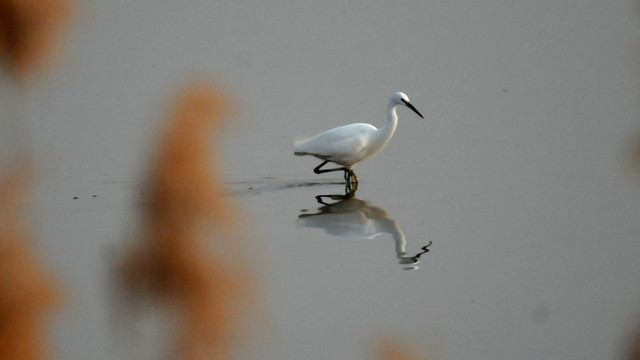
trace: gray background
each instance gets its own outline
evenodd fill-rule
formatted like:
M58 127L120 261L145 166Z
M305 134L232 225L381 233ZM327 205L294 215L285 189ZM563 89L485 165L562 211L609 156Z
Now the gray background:
M640 284L640 184L636 144L640 131L640 6L636 1L558 0L526 1L324 1L320 2L244 1L93 0L81 2L64 58L54 72L29 92L26 109L43 169L38 196L38 215L43 253L72 296L53 329L56 355L60 359L153 358L153 351L142 347L155 341L121 339L113 325L108 276L110 248L119 251L135 227L144 170L172 93L193 74L212 74L240 101L242 110L223 141L225 175L232 191L250 218L261 249L255 270L264 276L270 335L249 358L324 359L370 358L377 333L393 334L423 353L447 359L622 359L638 319ZM350 239L299 224L298 214L317 211L316 194L342 194L342 186L329 183L340 175L313 175L317 160L292 156L292 138L352 122L384 123L387 98L395 91L405 91L427 120L400 108L398 130L388 147L375 158L355 167L361 182L357 197L386 211L403 231L411 254L432 240L431 252L423 256L419 270L403 271L388 233L372 239ZM141 329L140 339L154 333L152 326Z

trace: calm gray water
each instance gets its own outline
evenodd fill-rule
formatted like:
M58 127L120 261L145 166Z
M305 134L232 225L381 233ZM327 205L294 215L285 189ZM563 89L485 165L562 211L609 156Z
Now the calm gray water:
M640 242L640 179L634 152L640 129L640 6L633 0L503 1L322 2L246 1L220 3L205 1L83 1L64 59L54 73L30 92L26 107L44 169L37 197L42 248L50 265L67 285L72 299L58 319L53 332L58 359L154 358L135 341L122 350L113 326L109 279L111 251L119 251L136 226L142 176L171 94L191 74L211 74L225 82L242 106L223 140L225 174L231 194L247 214L260 249L256 270L263 276L271 335L256 358L315 359L371 359L376 336L389 333L428 356L446 359L624 359L629 338L640 324ZM355 167L361 183L353 197L346 199L340 174L313 175L317 160L292 156L292 139L352 122L384 123L387 98L395 91L405 91L427 120L419 119L407 109L399 109L400 125L389 146L376 157ZM407 259L423 252L414 265Z

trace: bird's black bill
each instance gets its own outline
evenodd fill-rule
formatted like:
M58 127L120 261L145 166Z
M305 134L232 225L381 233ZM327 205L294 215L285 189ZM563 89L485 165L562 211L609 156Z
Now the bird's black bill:
M424 119L423 115L413 106L410 102L406 101L403 99L403 101L407 107L414 111L417 115Z
M419 116L424 119L423 115L410 103L406 103L407 107L408 107L412 110Z

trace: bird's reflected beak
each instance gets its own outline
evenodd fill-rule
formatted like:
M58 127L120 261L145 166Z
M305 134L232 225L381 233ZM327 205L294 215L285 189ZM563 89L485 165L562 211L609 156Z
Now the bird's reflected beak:
M419 116L424 119L424 118L420 112L410 103L409 102L405 102L406 106L410 108L412 110Z

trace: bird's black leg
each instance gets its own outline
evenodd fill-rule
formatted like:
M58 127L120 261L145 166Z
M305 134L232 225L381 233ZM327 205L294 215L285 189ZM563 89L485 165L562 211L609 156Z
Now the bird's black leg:
M320 169L330 161L326 160L314 169L314 173L319 174L329 172L340 171L344 171L344 178L346 182L351 183L351 182L356 183L358 182L354 172L350 169L346 167L327 169Z
M358 183L358 179L356 175L352 170L345 167L343 170L344 170L344 178L347 183L359 184Z
M355 182L347 182L345 186L345 194L344 198L346 199L355 197L355 193L358 187L358 185L357 181Z
M345 167L328 169L320 169L330 161L326 160L314 169L314 173L319 174L328 172L339 171L348 171L350 170Z

